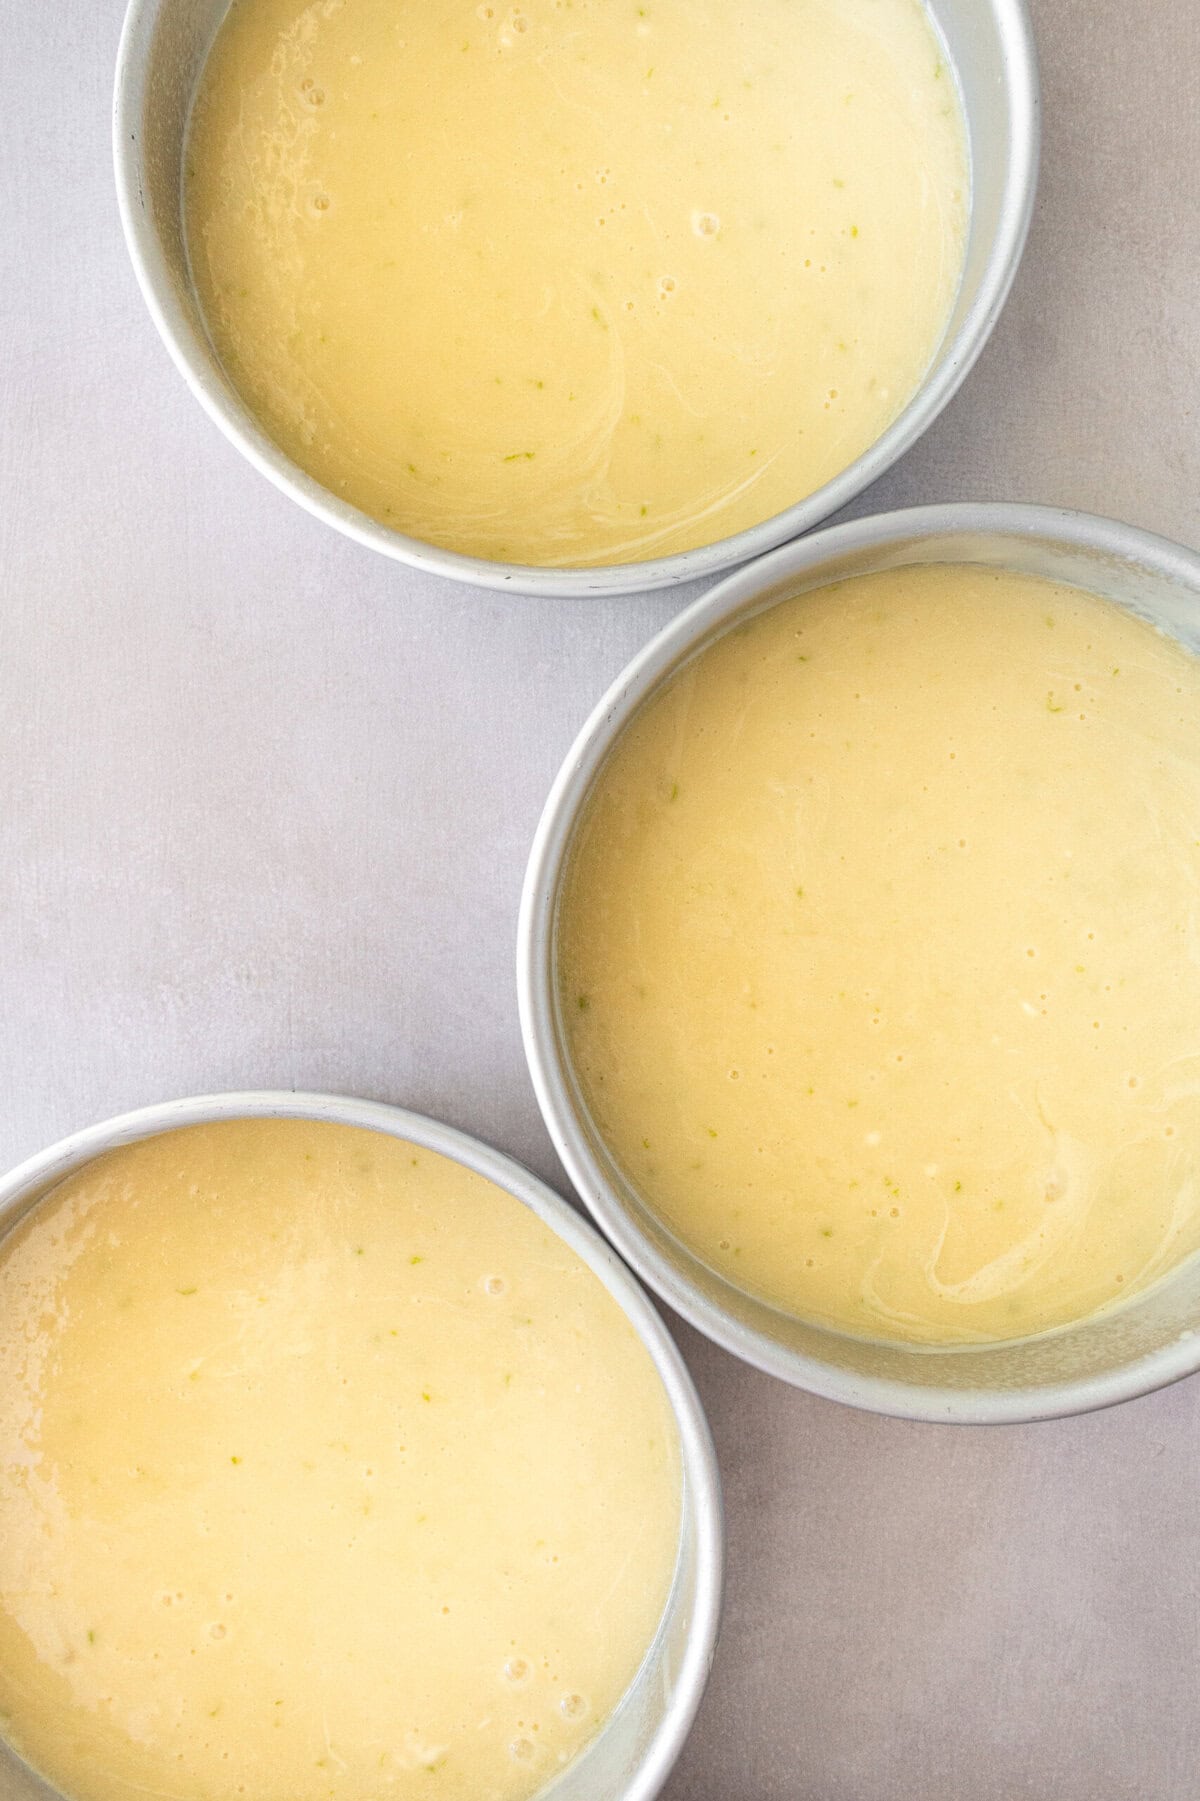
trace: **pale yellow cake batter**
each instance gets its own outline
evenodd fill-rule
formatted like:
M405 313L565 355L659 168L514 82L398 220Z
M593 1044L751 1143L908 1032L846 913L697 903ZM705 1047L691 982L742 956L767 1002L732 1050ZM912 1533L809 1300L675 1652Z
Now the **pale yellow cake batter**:
M786 601L706 650L644 708L601 774L568 876L558 933L562 1018L593 1119L636 1188L702 1258L737 1284L798 1316L872 1338L946 1344L1027 1336L1087 1315L1144 1286L1200 1244L1200 661L1114 605L1075 590L979 569L934 566L859 579Z
M667 1397L647 1352L601 1283L546 1225L505 1193L446 1159L380 1134L293 1121L247 1121L188 1129L109 1154L66 1182L0 1245L0 1723L24 1755L75 1801L386 1801L514 1801L535 1794L595 1732L634 1676L664 1608L676 1554L679 1512L677 1443Z
M445 548L507 561L555 565L625 562L705 544L768 518L816 489L865 451L910 399L940 340L961 272L969 197L964 128L952 74L920 0L757 0L732 12L725 0L311 0L234 0L202 78L186 159L186 210L192 268L215 345L234 383L281 447L320 483L379 520Z

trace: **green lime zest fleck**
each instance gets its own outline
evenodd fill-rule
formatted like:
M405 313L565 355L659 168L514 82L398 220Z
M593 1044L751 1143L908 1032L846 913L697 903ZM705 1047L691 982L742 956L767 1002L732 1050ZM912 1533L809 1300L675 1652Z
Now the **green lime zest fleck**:
M1047 695L1046 704L1046 710L1052 714L1062 712L1065 708L1065 703L1055 704L1054 691L1049 691Z
M194 1295L198 1292L196 1285L188 1287L176 1289L179 1296L188 1297Z
M674 802L678 797L680 791L678 781L672 784L669 796L669 801Z
M507 455L502 459L506 463L514 462L518 460L533 460L536 454L533 450L529 450L512 453Z
M718 1133L716 1129L709 1127L707 1130L710 1137L714 1139L718 1137Z
M590 997L584 993L580 993L577 997L577 1003L578 1009L582 1012L586 1012L590 1006Z
M410 1265L414 1266L418 1265L424 1261L423 1255L413 1254L410 1258Z
M242 1460L239 1455L231 1455L230 1460L231 1464L236 1466L240 1464Z

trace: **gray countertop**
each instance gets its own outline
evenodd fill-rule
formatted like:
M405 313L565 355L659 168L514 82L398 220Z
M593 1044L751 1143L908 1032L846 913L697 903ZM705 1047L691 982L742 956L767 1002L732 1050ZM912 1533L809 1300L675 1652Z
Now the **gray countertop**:
M223 1087L326 1087L400 1101L478 1133L563 1185L524 1070L514 1000L513 931L525 854L551 776L597 693L686 595L565 603L489 595L401 569L327 532L253 474L191 401L157 340L125 258L109 176L109 96L122 0L0 1L6 80L0 139L6 212L0 239L0 817L0 1167L89 1121L155 1099ZM668 1794L680 1801L1192 1801L1200 1794L1200 1380L1082 1421L993 1430L906 1426L815 1401L742 1367L681 1326L678 1333L709 1409L727 1483L730 1549L726 1624L709 1694ZM1194 0L1036 0L1046 110L1042 192L1023 270L993 343L940 423L856 512L943 498L1021 498L1089 508L1200 544L1196 409L1200 401L1200 13Z

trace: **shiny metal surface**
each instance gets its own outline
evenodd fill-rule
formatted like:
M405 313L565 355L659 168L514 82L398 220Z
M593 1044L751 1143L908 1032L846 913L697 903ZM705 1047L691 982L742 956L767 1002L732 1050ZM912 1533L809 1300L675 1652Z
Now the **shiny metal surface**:
M874 445L836 478L780 515L731 538L656 560L584 569L547 569L501 564L440 549L385 527L337 498L297 467L264 433L227 381L209 343L188 272L181 212L183 150L192 94L227 0L130 0L118 55L114 101L113 143L117 189L128 249L148 307L168 350L197 400L254 467L314 515L360 542L420 568L481 586L532 594L577 597L628 593L669 586L724 571L805 532L844 506L888 469L930 425L954 394L984 346L1004 304L1024 247L1036 189L1040 128L1036 58L1024 0L927 0L958 80L967 124L972 171L972 211L963 280L943 342L917 394Z
M804 1324L742 1293L681 1245L653 1215L611 1159L585 1114L565 1052L554 987L555 912L564 863L593 781L613 743L647 697L685 661L732 626L784 596L851 576L923 562L968 562L1039 575L1104 594L1200 651L1200 556L1136 529L1089 516L1036 507L991 504L934 506L863 519L810 536L733 575L678 616L628 665L586 722L554 783L535 836L525 881L518 934L518 980L523 1039L539 1103L559 1156L601 1228L638 1274L699 1330L751 1364L822 1396L909 1419L974 1423L1033 1420L1098 1408L1157 1388L1200 1368L1200 1259L1195 1259L1118 1310L1050 1336L1005 1345L940 1351L869 1344Z
M617 1709L586 1748L541 1794L554 1801L652 1801L665 1781L687 1735L704 1690L715 1649L722 1593L723 1525L720 1483L708 1426L687 1368L646 1294L588 1224L567 1203L519 1165L475 1139L427 1117L384 1104L333 1095L280 1092L246 1092L197 1097L145 1108L88 1128L28 1160L0 1180L0 1234L12 1226L64 1177L107 1150L183 1126L248 1116L316 1119L374 1130L409 1141L461 1163L502 1188L539 1216L596 1273L630 1320L658 1369L675 1417L681 1450L682 1514L678 1559L670 1597L655 1639L634 1682ZM53 1792L0 1742L0 1792L7 1801L42 1801Z

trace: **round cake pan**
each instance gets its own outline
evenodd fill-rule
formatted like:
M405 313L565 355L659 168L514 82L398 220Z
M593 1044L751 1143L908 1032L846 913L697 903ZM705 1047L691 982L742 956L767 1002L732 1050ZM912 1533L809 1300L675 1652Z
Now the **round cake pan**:
M427 1117L387 1105L333 1095L251 1091L193 1098L152 1106L85 1129L27 1161L0 1180L0 1235L9 1229L59 1182L105 1151L183 1127L246 1117L300 1118L363 1128L416 1144L456 1162L486 1178L530 1209L574 1251L602 1282L633 1326L655 1365L668 1396L678 1433L682 1479L680 1539L674 1578L663 1618L632 1687L598 1733L543 1793L557 1801L649 1801L658 1794L686 1738L707 1681L718 1630L723 1578L723 1521L720 1482L707 1422L686 1366L651 1302L626 1268L575 1210L518 1164L467 1135ZM45 1801L52 1791L0 1741L0 1790L14 1801Z
M523 891L518 940L518 982L522 1032L537 1097L559 1156L598 1224L636 1272L695 1327L746 1361L812 1392L872 1410L914 1419L974 1423L1035 1420L1094 1409L1153 1390L1200 1368L1200 1257L1119 1308L1041 1338L943 1350L870 1343L804 1323L740 1291L692 1254L655 1216L624 1176L589 1121L572 1073L556 998L555 937L558 897L575 830L606 756L638 709L681 665L733 626L788 595L867 573L929 563L970 563L1048 578L1106 596L1200 653L1200 556L1133 528L1077 514L1019 505L946 505L870 517L823 531L775 552L724 581L682 613L639 654L603 697L581 732L554 783L535 836Z
M414 566L477 585L538 595L572 596L631 593L715 575L800 535L840 509L889 468L937 417L975 362L1000 313L1020 260L1035 196L1039 143L1039 92L1033 39L1023 0L926 0L958 83L967 129L971 170L971 214L963 277L947 329L919 390L878 441L833 480L771 519L718 542L654 560L566 570L508 564L451 552L393 530L336 497L299 468L264 432L226 378L209 340L189 273L182 210L184 148L193 94L227 0L131 0L120 40L114 98L114 148L117 189L127 244L147 304L166 346L196 398L250 463L306 509L354 539Z

